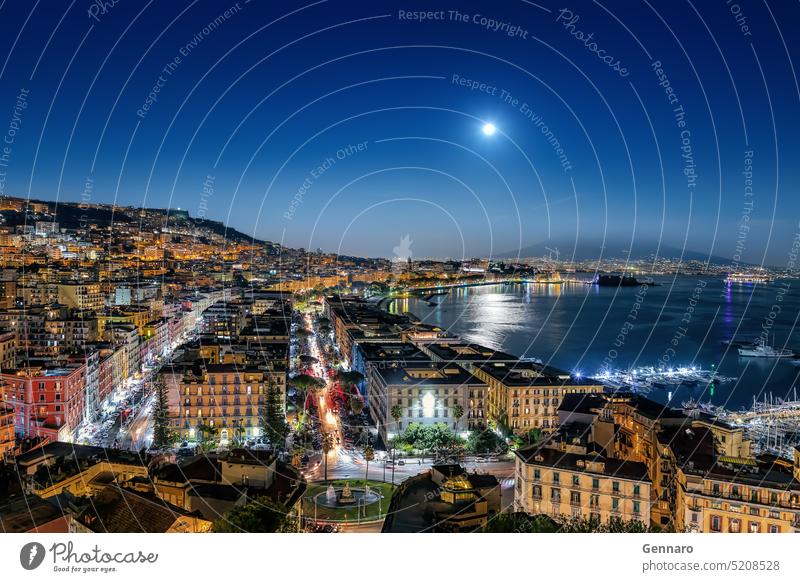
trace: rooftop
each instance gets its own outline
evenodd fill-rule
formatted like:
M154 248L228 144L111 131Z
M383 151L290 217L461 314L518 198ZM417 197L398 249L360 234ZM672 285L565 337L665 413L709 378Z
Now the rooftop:
M645 482L650 482L647 467L644 463L605 457L599 454L588 453L584 454L563 451L545 446L534 446L529 448L517 450L516 454L524 463L574 472L599 475L607 477Z

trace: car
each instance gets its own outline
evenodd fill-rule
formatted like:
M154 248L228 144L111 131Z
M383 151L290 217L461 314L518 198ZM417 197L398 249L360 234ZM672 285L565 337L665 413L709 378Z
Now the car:
M397 461L397 464L401 466L405 465L405 461L401 459L402 460Z

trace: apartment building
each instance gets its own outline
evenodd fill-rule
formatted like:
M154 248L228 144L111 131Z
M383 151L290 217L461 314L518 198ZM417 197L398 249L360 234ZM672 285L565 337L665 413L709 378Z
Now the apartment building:
M169 400L177 403L177 408L171 412L173 427L183 439L194 440L199 438L198 427L213 427L220 441L226 442L262 436L259 424L259 408L264 404L269 384L268 373L257 365L198 364L179 371L164 375Z
M85 410L86 365L74 363L63 366L53 366L46 364L0 373L0 383L2 387L4 403L14 409L14 424L16 434L23 437L43 436L55 440L68 440L74 430L83 419Z
M85 310L100 312L104 306L104 300L99 282L66 282L58 285L58 302L69 307Z
M545 445L517 451L515 466L515 491L514 502L515 510L533 514L544 514L556 519L567 517L590 519L599 523L608 523L613 520L650 522L650 492L651 484L645 463L611 458L584 449L566 450Z
M526 434L534 428L546 433L555 431L558 427L558 409L563 398L569 394L589 394L603 392L603 386L597 383L542 364L525 360L515 362L491 361L484 363L475 363L472 370L473 374L488 385L488 405L490 417L516 434Z
M372 366L369 371L370 412L385 443L413 423L428 424L443 423L456 433L464 433L468 430L483 427L486 421L485 405L487 388L484 383L455 364L439 364L432 362L399 362L393 366ZM397 420L391 415L394 405L400 406L401 414ZM460 409L464 416L457 417L453 414Z

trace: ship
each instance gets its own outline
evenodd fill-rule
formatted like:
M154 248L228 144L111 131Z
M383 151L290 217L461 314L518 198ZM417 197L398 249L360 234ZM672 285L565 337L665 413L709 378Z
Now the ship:
M769 276L762 273L731 273L726 277L725 282L728 284L747 284L768 283L772 281L772 280Z
M639 282L635 277L627 275L599 275L593 280L593 284L600 286L617 287L634 287L643 285L652 286L656 285L653 281Z
M777 348L767 345L762 337L751 346L743 346L738 348L738 352L740 356L747 357L776 358L794 358L795 354L793 351L785 348Z

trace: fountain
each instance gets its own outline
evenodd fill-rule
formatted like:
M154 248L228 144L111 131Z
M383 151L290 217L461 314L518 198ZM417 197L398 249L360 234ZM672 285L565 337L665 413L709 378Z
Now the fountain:
M337 494L332 484L328 486L326 493L326 499L329 504L333 505L337 500Z
M351 489L350 490L349 482L346 482L344 487L340 493L337 502L340 505L347 505L355 503L356 499Z

